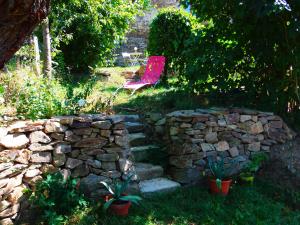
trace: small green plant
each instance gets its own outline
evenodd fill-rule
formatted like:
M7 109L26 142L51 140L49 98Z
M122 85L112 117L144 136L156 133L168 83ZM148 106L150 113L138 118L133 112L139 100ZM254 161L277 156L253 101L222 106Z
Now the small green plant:
M221 190L222 186L222 181L229 177L232 173L236 165L236 161L235 160L231 160L230 164L228 164L228 167L225 167L224 162L224 158L222 157L215 159L217 160L212 160L214 159L210 157L208 159L208 165L212 175L216 180L217 187Z
M257 153L250 158L251 160L245 167L240 175L240 178L243 180L252 184L254 180L254 177L256 173L259 169L261 167L262 163L268 159L268 156L264 153Z
M77 180L70 178L64 179L61 173L57 171L57 173L47 175L45 179L37 183L35 191L28 190L30 196L29 201L43 211L43 217L47 220L48 224L52 225L56 225L61 224L66 221L69 215L75 210L79 208L85 208L90 204L84 197L77 189Z
M142 200L142 198L138 196L134 195L124 195L129 183L131 180L132 176L129 176L125 181L120 183L118 182L114 182L112 186L105 182L101 182L106 188L110 193L113 196L106 202L105 203L103 207L105 211L106 210L115 202L127 202L129 201L133 203L138 204L138 202Z

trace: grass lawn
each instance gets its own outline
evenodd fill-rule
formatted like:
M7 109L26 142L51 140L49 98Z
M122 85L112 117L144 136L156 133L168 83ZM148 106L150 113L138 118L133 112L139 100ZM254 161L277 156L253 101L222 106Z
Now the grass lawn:
M113 98L115 91L125 83L125 78L120 75L124 71L136 71L139 67L113 67L109 68L98 68L97 71L108 71L111 75L108 80L100 80L96 72L93 84L93 89L87 99L89 103L89 107L85 108L84 111L89 112L96 108L95 105L101 103L106 106L105 110L111 111L117 113L151 112L168 112L180 109L187 109L199 107L205 107L211 105L207 98L202 96L198 97L194 95L187 94L186 91L171 84L177 78L169 78L167 83L163 85L161 83L155 87L146 87L138 91L133 95L131 97L131 91L127 90L120 90L117 95ZM81 86L86 80L80 80ZM82 87L74 85L74 89Z
M291 206L282 190L273 185L266 183L258 182L252 187L248 187L236 185L231 189L231 193L226 197L212 195L205 189L198 187L194 187L184 188L174 193L164 194L153 197L149 199L144 199L140 206L133 206L128 217L122 218L103 213L100 207L96 207L90 208L85 211L79 210L70 218L68 224L85 224L90 225L94 224L109 225L194 225L199 224L204 225L243 225L247 224L252 225L277 225L300 224L300 211Z

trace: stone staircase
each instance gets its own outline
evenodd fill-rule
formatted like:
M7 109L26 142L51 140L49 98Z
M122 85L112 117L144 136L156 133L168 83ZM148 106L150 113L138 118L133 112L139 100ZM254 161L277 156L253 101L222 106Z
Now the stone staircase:
M145 126L142 122L138 115L125 115L124 118L126 127L129 132L129 140L131 148L131 151L134 157L135 163L135 169L139 183L139 187L140 191L143 196L147 196L152 194L172 191L177 189L180 185L180 184L169 179L164 176L164 170L162 166L158 165L153 165L149 159L151 154L155 154L160 148L159 146L152 143L147 137L145 133Z

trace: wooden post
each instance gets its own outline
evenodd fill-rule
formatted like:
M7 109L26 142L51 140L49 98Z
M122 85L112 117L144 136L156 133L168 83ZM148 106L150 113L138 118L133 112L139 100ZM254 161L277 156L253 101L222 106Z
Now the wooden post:
M40 62L40 53L39 49L38 38L35 36L33 36L34 47L35 55L35 66L34 66L35 68L34 69L37 76L40 76L41 75Z
M52 78L52 66L51 49L51 39L49 27L49 19L47 18L43 21L42 25L43 35L44 53L44 65L43 70L45 75L50 79Z

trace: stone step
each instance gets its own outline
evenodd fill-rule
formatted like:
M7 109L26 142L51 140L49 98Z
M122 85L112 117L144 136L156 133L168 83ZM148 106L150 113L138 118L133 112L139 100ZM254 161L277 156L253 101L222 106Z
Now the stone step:
M160 177L163 175L164 171L162 167L157 165L154 165L146 163L136 163L135 166L135 170L137 175L137 179L141 181L146 180L147 180Z
M123 118L124 122L140 122L140 116L136 114L131 114L133 115L119 115Z
M144 130L144 124L143 124L139 122L125 122L125 125L127 129L129 132L130 133L134 133L143 132Z
M140 191L143 196L150 196L154 194L160 193L164 193L174 191L180 187L181 185L178 183L173 181L166 178L156 178L154 179L142 181L139 184Z
M160 149L160 147L156 145L143 145L145 146L141 146L133 147L132 146L131 151L134 156L135 162L139 162L147 160L150 157L151 153L155 151Z
M129 134L129 142L132 147L144 145L146 144L146 139L147 141L146 135L143 133L131 133L133 134Z

